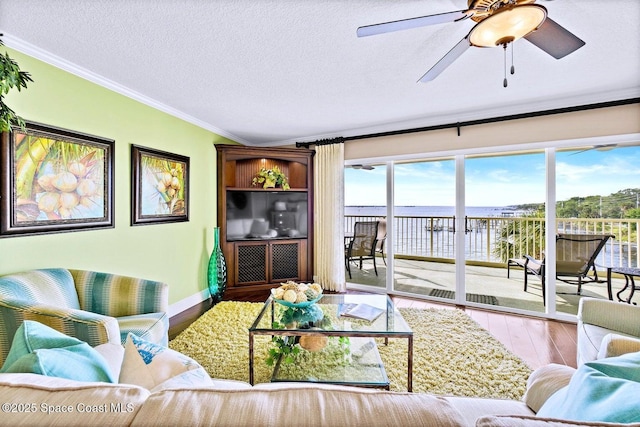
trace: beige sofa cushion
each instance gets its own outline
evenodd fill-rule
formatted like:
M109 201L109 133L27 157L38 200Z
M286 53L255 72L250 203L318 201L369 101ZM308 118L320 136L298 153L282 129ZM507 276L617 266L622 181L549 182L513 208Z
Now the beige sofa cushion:
M104 426L107 418L109 426L129 425L149 395L148 391L140 387L98 382L82 382L33 374L1 374L0 379L0 401L4 405L0 422L1 426L29 426L40 425L69 427L78 426Z
M364 427L387 426L460 426L464 424L460 414L444 399L424 394L400 393L335 386L308 385L304 387L256 387L246 390L167 390L152 394L133 420L133 426L174 426L178 425L201 426L276 426L280 427L323 426L359 426Z
M473 426L478 418L485 415L535 415L524 402L514 400L468 397L446 397L445 399L460 413L463 419L463 425L468 426Z
M640 351L640 339L613 333L605 335L602 341L600 347L597 357L599 359L611 357L616 357L621 355Z
M575 372L575 369L564 365L554 364L550 364L537 369L531 374L527 382L527 389L522 399L530 409L537 413L548 398L557 391L569 384L572 376Z

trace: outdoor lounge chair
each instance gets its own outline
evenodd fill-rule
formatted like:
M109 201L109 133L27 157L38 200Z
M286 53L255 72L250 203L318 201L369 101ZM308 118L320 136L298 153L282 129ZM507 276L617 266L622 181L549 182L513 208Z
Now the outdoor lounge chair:
M379 221L368 221L366 222L356 222L354 225L354 233L345 248L345 266L349 274L349 277L352 278L350 264L352 262L359 262L359 268L362 269L362 262L369 259L373 260L374 271L377 277L376 256L376 250Z
M566 283L577 285L577 294L580 295L583 283L603 282L598 277L595 265L595 260L605 245L609 238L615 238L611 235L601 234L559 234L556 238L556 278ZM541 278L543 301L546 302L545 287L545 258L538 260L526 254L522 259L509 259L507 263L507 277L510 277L510 268L514 266L524 268L524 291L527 291L529 274Z

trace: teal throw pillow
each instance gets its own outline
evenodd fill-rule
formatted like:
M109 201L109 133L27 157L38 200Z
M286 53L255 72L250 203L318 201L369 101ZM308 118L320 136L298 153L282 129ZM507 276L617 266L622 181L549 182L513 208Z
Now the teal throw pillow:
M637 398L640 394L640 352L635 352L616 357L602 359L586 363L579 367L572 377L568 385L554 393L543 405L537 413L537 417L556 418L579 421L626 423L640 422L640 405Z
M85 342L73 337L68 336L45 325L35 321L25 320L17 330L7 357L1 369L0 373L31 373L80 381L115 382L105 358Z

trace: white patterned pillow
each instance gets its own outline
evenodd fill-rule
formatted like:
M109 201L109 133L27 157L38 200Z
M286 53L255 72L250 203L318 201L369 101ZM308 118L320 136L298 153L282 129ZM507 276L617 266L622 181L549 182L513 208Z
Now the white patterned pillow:
M119 378L119 383L133 384L151 390L172 379L176 386L183 386L187 383L192 386L211 385L211 379L204 369L194 360L176 351L160 345L147 341L129 332L125 345L124 357ZM168 383L159 389L170 387L172 383ZM196 371L187 375L181 375L190 371Z

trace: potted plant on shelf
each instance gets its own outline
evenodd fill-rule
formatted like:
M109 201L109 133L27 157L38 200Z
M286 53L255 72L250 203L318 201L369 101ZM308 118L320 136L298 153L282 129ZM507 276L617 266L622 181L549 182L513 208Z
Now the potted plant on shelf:
M290 188L287 177L283 174L277 166L275 166L271 169L267 169L262 167L256 176L252 179L252 185L255 186L262 183L264 189L271 188L275 188L279 186L284 190L289 190Z
M12 125L17 125L24 129L25 124L24 120L19 116L8 106L4 102L4 97L9 91L15 87L19 91L23 88L27 88L27 82L33 81L29 73L25 71L21 71L17 63L6 52L0 55L0 131L10 131ZM5 45L0 38L0 47Z

